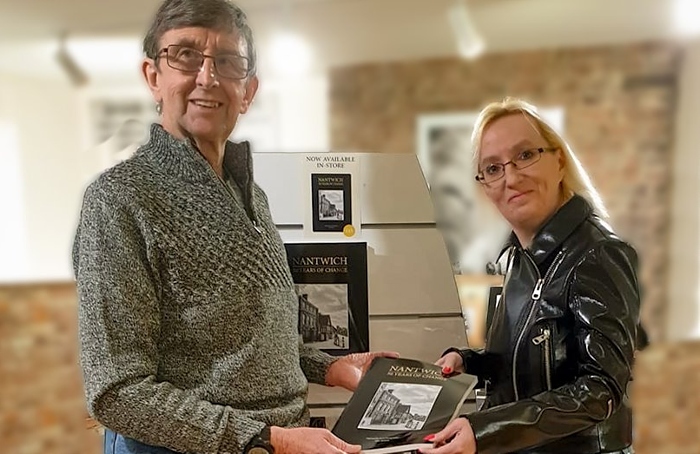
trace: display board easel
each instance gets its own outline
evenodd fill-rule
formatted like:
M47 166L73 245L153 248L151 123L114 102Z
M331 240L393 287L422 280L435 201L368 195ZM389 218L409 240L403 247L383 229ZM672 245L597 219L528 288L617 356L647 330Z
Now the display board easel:
M361 241L367 242L370 350L397 350L402 356L433 362L449 346L464 346L467 342L459 297L447 251L440 233L436 227L430 195L416 156L406 154L353 153L361 164ZM255 179L267 194L273 218L285 242L327 242L325 238L309 238L304 229L307 206L305 186L309 174L304 167L306 154L286 153L255 153L254 158ZM342 389L311 385L308 400L312 415L327 417L329 427L351 395ZM356 237L346 241L358 241Z

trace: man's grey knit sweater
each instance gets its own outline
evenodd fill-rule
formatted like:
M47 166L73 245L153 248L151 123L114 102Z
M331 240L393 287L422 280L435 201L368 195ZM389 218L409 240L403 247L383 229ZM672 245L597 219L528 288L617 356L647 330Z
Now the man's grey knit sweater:
M187 141L179 141L155 124L148 144L140 148L132 158L103 173L86 191L72 255L78 288L81 359L90 414L103 425L124 436L149 444L187 453L241 453L247 442L267 424L287 427L305 425L309 420L305 399L309 382L322 383L333 358L299 343L297 332L298 305L282 242L271 219L265 193L253 182L251 157L247 144L227 143L223 166L241 187L245 207L241 205L199 152Z

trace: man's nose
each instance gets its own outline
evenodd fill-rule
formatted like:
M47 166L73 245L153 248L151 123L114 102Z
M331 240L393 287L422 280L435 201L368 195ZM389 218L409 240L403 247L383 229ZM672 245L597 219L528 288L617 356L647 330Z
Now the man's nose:
M215 65L213 59L209 58L205 58L199 71L197 75L197 82L200 86L207 87L212 87L218 83L218 78L216 72Z

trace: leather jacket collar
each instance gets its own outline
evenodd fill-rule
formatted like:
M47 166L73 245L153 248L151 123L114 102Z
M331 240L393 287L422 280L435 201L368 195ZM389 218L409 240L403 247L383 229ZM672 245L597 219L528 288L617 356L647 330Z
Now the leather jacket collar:
M574 195L557 210L553 216L549 218L534 237L531 245L528 250L538 266L540 266L548 260L553 252L557 251L561 245L593 211L590 205L584 198L579 195ZM508 240L500 252L499 259L505 251L512 247L522 247L515 233L511 232Z

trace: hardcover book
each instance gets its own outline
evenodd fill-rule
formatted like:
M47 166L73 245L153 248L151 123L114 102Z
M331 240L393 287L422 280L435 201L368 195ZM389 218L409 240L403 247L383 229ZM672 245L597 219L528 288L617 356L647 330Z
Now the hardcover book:
M348 443L362 445L363 452L372 454L403 453L433 446L423 440L426 436L440 431L457 416L467 396L477 383L477 377L461 374L444 377L439 366L411 359L376 358L367 372L331 432Z

